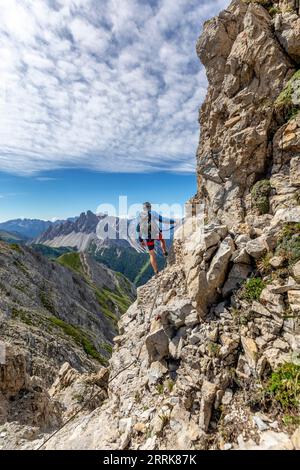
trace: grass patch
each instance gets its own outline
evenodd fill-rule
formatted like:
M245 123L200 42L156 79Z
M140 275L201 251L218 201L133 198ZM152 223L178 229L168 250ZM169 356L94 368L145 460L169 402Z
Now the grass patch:
M117 309L119 309L120 313L123 314L127 311L132 302L129 297L125 294L120 293L119 291L113 292L106 288L105 288L100 291L97 289L95 290L96 296L105 316L110 319L116 322L119 320L114 312Z
M283 411L298 411L300 403L300 367L292 363L285 363L276 369L272 374L266 385L266 391L271 398L279 405Z
M101 346L103 350L105 350L111 357L113 350L113 346L111 344L107 343L103 343L102 346Z
M276 254L283 256L290 266L300 260L300 223L286 223L283 227L279 235L278 242L277 240Z
M169 380L167 383L167 387L169 392L172 393L173 389L174 389L175 383L173 380Z
M272 253L266 253L261 259L256 262L256 265L259 271L262 275L267 275L271 273L273 269L270 263L270 259L271 260L273 256Z
M300 416L290 415L284 415L282 419L284 425L287 426L300 426Z
M263 290L266 286L266 284L262 279L258 277L256 277L249 279L244 285L242 289L241 296L246 300L247 300L251 301L256 300L258 301Z
M299 105L294 102L297 101L293 99L294 94L299 95L300 91L300 70L298 70L292 77L287 84L276 100L274 104L276 110L282 111L287 121L294 117L298 114L299 109Z
M252 202L254 206L259 212L261 214L265 214L269 213L270 207L269 202L269 198L271 190L271 185L269 180L265 179L257 182L253 187L251 191L251 196Z
M213 342L209 342L207 346L207 351L208 349L209 356L213 357L217 357L220 351L221 347L219 344Z
M15 251L21 254L23 254L23 251L19 244L15 243L11 243L13 244L10 244L10 248Z
M104 366L107 366L107 361L96 349L92 342L88 338L84 332L83 333L79 327L75 327L56 317L50 317L49 320L52 324L61 329L66 335L71 337L77 344L83 348L87 355L95 359Z
M41 291L40 294L40 299L42 304L45 309L54 314L55 312L55 308L53 304L53 302L49 295L44 291Z
M33 326L33 323L29 315L21 309L13 308L12 311L12 319L20 320L21 321L26 324L30 326Z
M84 276L86 276L85 275L82 263L80 258L80 254L77 252L71 252L73 253L68 253L64 254L57 259L57 262L61 265L70 269Z
M164 392L164 385L162 384L158 384L156 385L156 389L158 393L158 394L162 395Z

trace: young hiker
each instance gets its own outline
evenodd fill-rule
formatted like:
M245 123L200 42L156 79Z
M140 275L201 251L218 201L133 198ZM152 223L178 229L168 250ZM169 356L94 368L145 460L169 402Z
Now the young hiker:
M156 240L160 241L161 246L164 256L167 257L168 255L166 243L163 237L162 230L162 224L175 225L175 220L165 218L156 212L152 210L151 203L147 202L143 204L143 211L140 213L136 229L141 245L148 248L150 259L151 264L156 275L158 272L158 268L155 250L155 242Z

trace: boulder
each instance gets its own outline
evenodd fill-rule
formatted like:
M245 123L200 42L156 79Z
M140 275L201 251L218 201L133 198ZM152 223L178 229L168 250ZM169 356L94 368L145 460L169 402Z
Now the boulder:
M191 313L186 316L185 321L185 325L192 328L198 324L199 324L200 321L199 316L196 310L193 310Z
M246 357L247 362L251 369L255 369L258 358L258 350L257 346L255 342L252 338L242 336L241 339L242 346L244 350L245 354L245 359Z
M235 243L238 248L241 249L245 248L248 242L252 240L248 234L240 234L242 235L238 235L235 239Z
M300 63L300 21L299 17L296 12L290 11L292 12L285 12L276 16L276 20L274 23L275 29L275 33L280 43L290 57L292 57L296 62Z
M149 381L149 385L153 385L157 383L168 371L168 369L165 364L161 361L162 362L152 362L151 366L148 373Z
M300 290L289 290L288 293L288 301L291 309L293 313L298 314L300 313Z
M275 256L270 259L269 264L275 269L277 269L281 267L284 263L284 258L281 256Z
M298 187L300 186L300 157L295 157L291 159L290 166L290 182L293 186ZM300 23L300 18L299 20L299 25Z
M206 432L208 429L210 423L212 408L215 398L217 391L217 387L214 383L208 382L206 379L203 383L201 391L201 395L200 412L199 423L200 429Z
M251 264L251 259L247 252L245 248L240 249L242 250L238 250L233 253L231 260L233 263L240 264Z
M300 427L298 427L298 428L294 433L291 438L293 445L295 449L296 450L300 450Z
M275 287L271 285L268 285L262 292L260 297L260 301L266 306L271 313L279 315L283 315L285 311L285 306L283 298L284 297L280 294L273 293L272 289Z
M235 248L234 242L230 236L224 239L219 248L211 263L209 270L207 274L207 282L209 290L214 295L215 290L221 287L224 283L228 266L229 261L233 252Z
M251 257L255 259L259 259L262 258L267 251L267 249L265 241L263 237L259 237L255 239L248 242L246 246L246 251Z
M233 291L237 290L243 283L248 277L252 271L252 267L247 264L234 264L228 276L228 278L224 285L222 289L222 294L225 298L226 297L233 293Z
M149 334L146 338L145 342L147 350L150 363L159 361L163 358L169 355L169 339L164 329L161 328L154 332Z
M277 433L273 431L269 430L262 433L259 446L260 450L293 450L293 445L288 435L288 434L281 432L282 433Z
M293 277L294 277L296 281L300 283L300 261L298 261L293 267L292 271L293 275Z

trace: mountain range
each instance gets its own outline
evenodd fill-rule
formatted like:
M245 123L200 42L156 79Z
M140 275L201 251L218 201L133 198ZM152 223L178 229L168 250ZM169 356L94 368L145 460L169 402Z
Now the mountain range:
M124 275L137 286L144 284L152 277L153 272L149 262L149 256L139 246L135 240L127 240L119 238L119 219L95 214L90 210L85 213L81 213L80 216L54 222L45 222L41 220L19 219L6 222L0 225L7 230L0 235L0 239L8 242L26 244L32 247L32 249L52 259L56 258L67 252L74 251L89 253L95 260L105 265L109 268ZM106 217L108 222L107 230L116 227L116 239L108 238L102 239L97 236L97 227L100 221L105 221ZM164 263L162 256L158 256L158 262L160 269Z

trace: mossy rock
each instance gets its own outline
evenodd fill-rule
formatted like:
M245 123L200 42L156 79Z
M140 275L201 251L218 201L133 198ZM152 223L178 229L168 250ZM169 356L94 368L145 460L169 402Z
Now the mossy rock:
M284 114L284 116L287 121L292 119L299 113L300 109L300 70L298 70L292 77L288 82L274 103L274 107L276 111L279 111Z
M270 208L269 199L271 191L271 185L269 180L268 179L264 179L257 182L252 188L251 192L251 196L252 202L254 206L259 212L261 214L265 214L269 213Z

